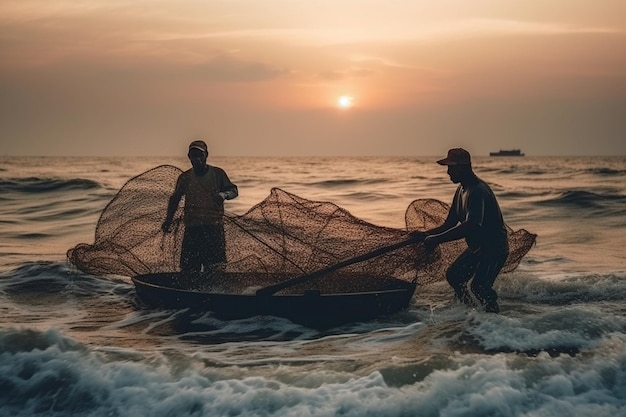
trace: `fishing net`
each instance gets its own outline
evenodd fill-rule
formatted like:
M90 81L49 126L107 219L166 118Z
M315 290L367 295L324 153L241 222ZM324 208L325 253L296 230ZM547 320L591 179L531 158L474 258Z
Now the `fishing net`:
M429 229L442 223L448 211L448 206L436 200L415 200L406 211L406 229L378 226L359 219L331 202L315 202L274 187L267 198L242 215L226 213L224 220L227 262L202 274L202 282L221 287L220 291L239 293L250 287L261 287L323 269L345 260L407 239L411 231ZM81 243L66 253L70 262L84 272L99 275L111 274L129 276L179 271L181 245L184 233L182 202L175 215L171 232L165 234L161 230L169 199L181 170L173 166L163 165L150 170L128 181L103 211L97 224L94 244ZM465 247L464 241L444 243L433 252L425 250L422 244L410 244L367 260L349 265L315 279L283 290L287 292L300 292L314 290L326 293L375 290L386 279L427 284L444 279L446 268ZM512 271L534 243L535 236L524 230L509 232L511 254L503 271ZM201 290L199 282L188 282L188 286Z

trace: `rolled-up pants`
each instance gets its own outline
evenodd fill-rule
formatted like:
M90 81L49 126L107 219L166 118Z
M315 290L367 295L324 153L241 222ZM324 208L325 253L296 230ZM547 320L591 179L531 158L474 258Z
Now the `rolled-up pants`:
M472 300L468 291L468 282L472 280L470 287L471 291L482 305L489 307L497 306L497 294L493 287L494 282L497 276L504 265L509 253L494 255L476 253L467 249L454 261L448 269L446 275L448 282L454 290L457 298L461 301L467 304L473 304Z

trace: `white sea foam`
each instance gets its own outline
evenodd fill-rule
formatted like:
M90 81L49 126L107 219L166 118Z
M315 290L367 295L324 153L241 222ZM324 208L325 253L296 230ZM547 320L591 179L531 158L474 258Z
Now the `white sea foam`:
M481 315L467 328L467 332L477 339L484 348L489 350L522 351L558 349L566 349L585 350L594 348L603 341L604 336L617 332L626 333L626 319L619 317L607 317L601 310L590 307L564 307L559 309L549 311L531 316L509 317L502 315Z
M180 361L157 356L147 361L145 355L131 352L121 360L91 350L52 331L41 334L14 330L1 332L0 338L5 348L0 355L0 381L3 388L0 410L1 415L24 416L162 416L181 415L214 416L240 415L245 416L402 416L409 415L432 416L562 416L564 412L573 416L613 417L623 415L626 407L626 339L621 335L606 340L604 357L573 358L568 356L553 358L544 353L536 357L497 355L486 358L452 355L452 366L432 372L420 381L398 387L389 386L382 374L376 371L360 376L344 374L343 378L327 377L331 372L319 369L297 383L280 381L281 366L260 368L258 373L239 378L236 369L209 369L196 362L195 366L179 368ZM39 346L14 346L10 340L33 338L38 339Z

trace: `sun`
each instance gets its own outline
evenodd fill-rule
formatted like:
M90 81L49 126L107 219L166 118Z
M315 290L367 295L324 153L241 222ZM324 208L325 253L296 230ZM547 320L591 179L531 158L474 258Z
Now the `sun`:
M337 103L338 107L342 109L347 109L352 107L354 102L354 98L350 96L344 95L343 95L338 98Z

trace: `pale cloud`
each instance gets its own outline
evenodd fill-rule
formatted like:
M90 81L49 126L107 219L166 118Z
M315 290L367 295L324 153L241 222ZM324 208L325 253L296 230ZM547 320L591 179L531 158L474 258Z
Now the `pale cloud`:
M216 82L222 81L229 82L250 82L263 81L289 75L289 71L272 66L259 62L249 61L238 59L231 55L223 54L214 57L202 64L193 67L193 73L198 76Z
M352 54L347 58L351 61L360 64L368 64L385 67L408 68L405 64L399 62L399 61L391 59L387 57L369 55L359 54Z
M507 35L556 35L606 33L624 33L623 28L605 27L598 27L580 26L558 22L541 22L501 19L467 19L458 21L446 22L442 22L427 29L422 32L422 36L429 38L463 37L474 36Z
M137 39L158 41L173 40L209 39L271 40L283 43L290 43L313 46L345 44L354 44L406 42L433 42L467 38L512 35L562 35L585 34L626 34L624 28L596 26L580 26L557 22L539 22L495 19L465 19L452 21L442 21L417 25L401 23L389 26L380 25L376 27L361 27L357 25L340 27L331 26L308 28L281 27L237 30L224 30L190 33L161 33L157 32L139 34Z
M317 77L323 80L331 81L352 78L364 78L372 76L378 72L377 65L368 65L368 62L361 62L357 64L349 64L345 69L329 71L324 71L317 73Z
M74 35L85 35L97 30L96 37L100 39L116 39L132 42L153 41L214 40L266 40L304 45L354 44L376 42L433 42L458 38L510 35L554 35L565 34L626 33L623 25L617 26L596 21L592 24L568 20L568 15L564 14L561 20L546 20L539 14L522 19L514 19L489 16L484 6L469 7L462 2L436 7L429 11L408 1L370 2L366 5L351 1L338 2L325 1L295 6L296 2L269 0L263 2L239 1L189 1L175 5L170 1L78 1L21 0L3 2L0 6L0 22L17 27L49 27L48 34L62 34L65 27L71 29ZM459 11L444 14L443 10L455 8Z

